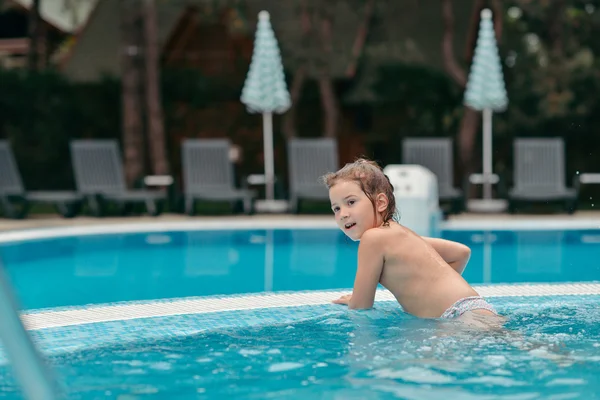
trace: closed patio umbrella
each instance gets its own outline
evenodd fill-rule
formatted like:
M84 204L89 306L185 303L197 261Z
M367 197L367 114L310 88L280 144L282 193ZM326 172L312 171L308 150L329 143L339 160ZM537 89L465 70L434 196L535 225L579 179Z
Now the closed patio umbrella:
M254 113L261 113L263 117L264 157L265 184L266 188L266 200L274 200L274 178L273 135L272 114L286 112L292 104L285 80L279 47L270 22L270 14L266 11L261 11L256 32L252 59L242 92L241 101L246 105L249 112Z
M483 200L492 200L492 171L493 167L492 160L492 113L502 111L506 109L508 101L495 35L492 19L492 12L488 8L481 11L481 19L475 51L469 75L464 98L464 104L478 111L483 111L483 174L482 179L483 185Z

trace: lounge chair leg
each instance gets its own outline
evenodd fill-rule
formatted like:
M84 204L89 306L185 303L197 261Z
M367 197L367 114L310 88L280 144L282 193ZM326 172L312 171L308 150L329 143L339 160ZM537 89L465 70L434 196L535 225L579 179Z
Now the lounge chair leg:
M81 201L76 201L76 202L68 204L68 212L66 216L65 214L65 218L72 218L76 216L81 212L82 208L83 205Z
M193 216L194 214L195 203L193 198L188 197L186 198L185 199L185 211L187 215Z
M243 200L244 212L249 215L252 214L252 199L250 198L244 198Z
M451 202L450 212L448 213L457 214L458 214L462 212L462 203L461 199L452 199Z
M67 213L67 205L63 202L58 202L55 206L59 214L63 216Z
M58 212L63 218L72 218L77 215L80 209L80 203L76 202L77 203L65 202L60 202L55 205Z
M467 208L467 199L465 198L461 198L458 204L459 209L458 213L466 212Z
M125 216L128 215L134 211L134 205L131 203L124 202L120 202L116 205L118 206L118 211L121 216Z
M88 196L87 197L87 201L90 208L92 214L96 217L102 217L103 215L103 210L102 199L97 195L90 195Z
M566 209L567 213L571 215L572 214L575 212L576 208L576 201L571 200L567 200L565 204Z
M147 200L146 203L146 208L149 215L153 216L157 216L161 214L162 210L162 203L152 200Z
M10 202L6 197L2 197L1 199L0 197L0 203L1 203L4 215L8 218L13 218L12 216L13 212L14 214L13 207L10 203Z
M145 202L146 210L149 215L156 215L156 205L154 201L152 200L146 200Z
M1 200L2 207L4 211L5 216L12 219L21 219L25 217L29 208L29 203L23 199L19 199L18 203L21 203L21 207L16 206L6 197L2 197Z
M296 214L298 213L298 198L294 197L292 197L291 199L290 197L289 206L290 212Z

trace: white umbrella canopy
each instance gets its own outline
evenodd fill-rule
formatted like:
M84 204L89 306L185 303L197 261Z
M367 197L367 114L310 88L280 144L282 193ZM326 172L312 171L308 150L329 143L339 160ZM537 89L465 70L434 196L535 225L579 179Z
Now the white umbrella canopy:
M242 92L241 99L250 113L261 113L263 117L264 162L266 193L266 200L274 200L274 170L272 113L284 113L291 107L291 101L285 80L279 46L270 22L270 14L266 11L262 11L258 15L259 19L255 37L252 59Z

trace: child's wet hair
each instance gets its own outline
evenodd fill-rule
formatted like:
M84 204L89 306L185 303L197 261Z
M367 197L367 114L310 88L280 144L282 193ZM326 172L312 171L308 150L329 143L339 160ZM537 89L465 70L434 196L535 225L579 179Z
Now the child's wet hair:
M385 194L388 200L388 206L382 214L383 220L386 226L391 220L398 221L399 217L396 211L396 205L393 187L388 177L384 174L382 169L376 162L363 158L359 158L352 163L348 163L342 168L336 172L329 173L321 177L322 181L329 189L340 181L349 181L357 183L361 189L369 199L375 208L375 197L380 193Z

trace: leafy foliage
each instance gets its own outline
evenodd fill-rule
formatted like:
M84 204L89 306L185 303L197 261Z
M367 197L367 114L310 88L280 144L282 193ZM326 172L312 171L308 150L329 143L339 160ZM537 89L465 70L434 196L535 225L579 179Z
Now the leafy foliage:
M600 84L600 47L596 38L600 29L600 12L591 1L538 1L518 0L506 3L507 16L505 23L503 46L506 67L505 72L510 103L508 111L500 117L496 132L502 137L511 138L517 136L563 136L567 142L569 167L568 176L580 171L600 172L600 161L595 149L600 149L600 136L596 128L600 120L600 104L597 94Z

